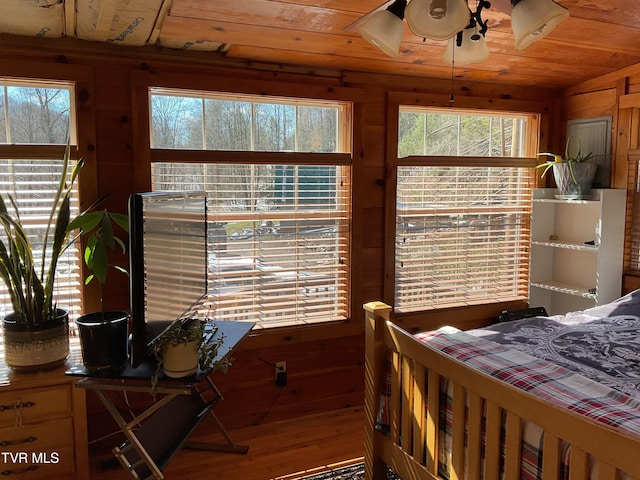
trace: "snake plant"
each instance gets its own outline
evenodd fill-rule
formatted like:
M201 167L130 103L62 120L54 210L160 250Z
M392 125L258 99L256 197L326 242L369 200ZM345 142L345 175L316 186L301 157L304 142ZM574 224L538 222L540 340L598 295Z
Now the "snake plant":
M49 214L39 257L42 261L36 262L35 248L23 224L17 202L12 195L0 196L0 224L4 235L0 236L0 277L8 289L16 322L26 325L32 329L44 326L48 322L55 320L57 311L53 296L55 276L59 258L71 244L69 240L70 205L73 185L84 163L81 159L71 169L70 177L67 181L71 165L69 144L66 146L59 182Z

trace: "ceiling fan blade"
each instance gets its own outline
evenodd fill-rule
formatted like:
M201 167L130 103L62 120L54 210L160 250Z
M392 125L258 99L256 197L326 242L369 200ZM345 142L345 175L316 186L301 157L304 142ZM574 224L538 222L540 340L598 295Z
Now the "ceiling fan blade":
M393 0L387 0L376 8L360 18L348 25L343 28L344 31L355 31L358 26L375 13L381 10L385 9L395 1Z

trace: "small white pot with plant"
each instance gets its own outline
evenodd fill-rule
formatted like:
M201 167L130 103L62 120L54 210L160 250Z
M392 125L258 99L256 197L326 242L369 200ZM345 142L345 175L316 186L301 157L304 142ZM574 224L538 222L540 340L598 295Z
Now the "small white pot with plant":
M215 336L215 324L213 338L205 342L205 333L206 321L198 319L187 319L187 320L175 322L171 327L157 338L153 344L153 354L157 363L156 369L152 378L152 385L154 392L157 388L157 384L163 373L169 378L183 378L196 374L199 368L205 371L214 369L226 371L231 361L227 358L217 359L219 350L224 343L224 335Z
M174 345L168 345L165 351L163 362L163 366L165 375L171 378L181 378L193 375L197 372L199 359L198 348L201 340L197 339L186 343L181 343Z

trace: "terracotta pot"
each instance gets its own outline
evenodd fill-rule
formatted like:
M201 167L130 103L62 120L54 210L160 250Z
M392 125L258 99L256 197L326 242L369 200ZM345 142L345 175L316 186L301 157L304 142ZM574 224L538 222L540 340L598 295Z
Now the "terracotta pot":
M56 319L42 326L35 328L16 322L14 313L10 314L3 319L4 357L6 365L17 371L40 371L54 368L64 364L69 354L69 338L68 311L58 308Z
M590 194L592 184L599 164L592 162L572 163L571 165L566 162L561 162L553 165L554 178L560 195L567 198L583 198ZM571 170L571 166L573 171L573 176Z
M197 372L199 359L198 355L199 339L185 344L174 345L168 345L165 352L163 364L165 375L172 378L181 378L193 375Z

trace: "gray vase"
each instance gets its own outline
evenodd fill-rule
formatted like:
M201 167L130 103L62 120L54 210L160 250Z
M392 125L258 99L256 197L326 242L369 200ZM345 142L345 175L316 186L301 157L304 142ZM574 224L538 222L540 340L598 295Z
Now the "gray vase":
M582 198L590 194L592 184L599 164L592 162L574 163L560 162L553 165L554 178L559 192L563 197L572 198ZM571 169L573 169L573 176L571 170Z
M26 324L18 322L15 314L9 313L2 321L2 328L4 339L4 359L7 366L14 370L24 372L37 372L52 369L64 364L69 354L69 338L68 311L61 309L56 309L56 318L38 326L30 327Z

